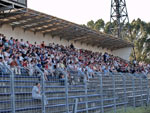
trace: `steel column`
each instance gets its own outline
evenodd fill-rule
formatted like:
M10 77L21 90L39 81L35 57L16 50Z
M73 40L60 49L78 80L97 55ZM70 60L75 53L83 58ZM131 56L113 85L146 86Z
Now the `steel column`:
M101 113L104 113L104 108L103 105L104 107L103 98L103 81L102 74L99 74L100 84L100 89L101 101Z
M42 87L41 86L42 94L42 113L46 113L45 106L45 102L44 102L46 97L45 94L45 80L44 73L39 69L41 68L36 67L36 69L41 75L41 81L42 79L41 83Z
M123 81L124 93L124 103L125 101L124 109L126 113L127 105L127 96L126 92L127 94L126 85L126 78L122 73Z
M77 97L74 101L75 104L73 108L73 113L77 113L78 102L78 98Z
M146 103L148 107L149 103L149 90L150 92L149 87L149 79L147 77L146 79L147 91L147 103Z
M140 79L140 83L141 87L140 85L141 91L140 90L141 93L141 104L143 107L143 80L141 76Z
M66 103L66 113L69 113L69 109L68 96L68 78L67 73L64 73L65 77L65 91Z
M14 83L14 74L10 69L11 75L10 74L11 82L11 103L12 113L15 113L15 96Z
M116 95L115 91L116 93L115 87L116 89L115 82L115 75L112 75L113 88L113 96L114 100L113 98L114 104L114 113L116 113Z
M88 96L87 91L87 78L88 77L84 76L84 82L85 94L85 99L86 109L86 113L88 113L88 99L87 94Z
M11 105L12 113L15 113L15 96L14 83L14 74L12 70L7 66L4 64L5 68L10 72L10 85L11 91L10 89L11 93Z
M135 80L133 75L132 77L132 83L133 95L133 106L135 110Z

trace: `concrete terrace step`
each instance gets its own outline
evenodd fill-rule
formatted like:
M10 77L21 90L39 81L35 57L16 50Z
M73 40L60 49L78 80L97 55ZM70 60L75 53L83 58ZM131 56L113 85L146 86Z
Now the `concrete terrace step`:
M20 111L20 112L25 110L31 110L31 109L34 110L35 109L35 110L40 110L41 109L41 106L40 105L36 105L36 106L29 106L29 107L24 107L24 108L16 108L16 112L19 112ZM55 111L55 112L58 112L58 106L60 108L60 107L64 107L65 110L65 103L64 104L50 105L49 104L46 106L46 109L51 109L52 110L53 109L53 112L54 112L54 110L57 110L57 111ZM92 101L87 101L89 105L89 108L93 106L90 104L95 103L96 106L96 103L98 103L101 102L101 100L92 100ZM2 109L0 109L0 113L5 113L10 111L10 109L7 110L2 110ZM104 99L103 101L112 101L112 100L115 100L113 98L110 98L110 99ZM83 104L87 103L84 101L83 102L79 102L79 106L83 105ZM69 103L69 106L73 106L75 103ZM78 110L80 110L80 108L82 108L82 107L78 107ZM108 107L108 106L105 106L105 107ZM55 108L57 108L55 109Z
M103 96L103 101L104 107L105 109L109 108L113 108L114 107L113 103L115 99L117 103L117 106L123 106L124 104L128 104L129 106L129 103L125 102L125 97L123 81L122 76L117 75L115 79L115 92L116 98L114 99L113 91L114 89L112 83L112 76L103 76L103 95L101 95L100 84L100 82L99 77L91 78L87 84L87 91L88 97L85 93L85 85L82 83L78 83L75 85L69 85L68 88L69 104L69 108L70 112L72 112L72 108L74 104L74 99L78 98L79 100L78 112L84 113L85 112L85 108L86 98L88 101L88 107L89 113L96 113L100 112L101 101ZM39 82L39 77L33 76L21 76L15 75L15 85L16 109L16 113L41 113L41 103L40 101L36 102L32 97L31 93L33 85L37 82ZM65 113L65 103L66 101L65 86L60 83L59 79L51 79L50 81L46 81L45 90L46 88L46 96L48 99L49 104L46 107L46 113L49 113L49 111L52 111L52 113ZM136 104L137 106L141 104L141 98L146 104L147 96L147 91L146 82L144 79L143 82L144 87L140 88L140 82L139 78L134 77L135 81L135 90L133 94L132 81L132 76L127 76L126 81L126 93L128 102L133 102L134 94L136 99ZM5 77L0 76L0 113L11 113L10 106L11 108L10 98L11 100L10 89L10 76L6 75Z

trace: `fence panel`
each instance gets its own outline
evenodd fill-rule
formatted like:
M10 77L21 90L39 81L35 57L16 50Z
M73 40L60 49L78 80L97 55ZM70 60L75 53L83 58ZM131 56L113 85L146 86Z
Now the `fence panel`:
M101 101L102 95L101 97L102 93L101 95L102 92L100 88L101 86L100 81L101 83L100 77L101 77L100 73L95 73L95 75L93 76L89 76L89 77L86 84L87 84L87 98L88 104L87 102L88 109L88 113L101 112L101 107L102 105L101 106L102 99Z
M102 78L103 82L102 80L103 88L103 103L104 107L103 105L104 109L104 113L110 111L114 111L114 106L115 108L114 104L114 100L115 102L116 96L114 99L114 87L113 76L111 75L104 75L103 73Z
M115 94L114 98L116 98L116 109L123 109L124 108L126 112L127 99L126 92L126 77L124 75L120 74L114 74L115 81L114 85L115 83L114 87L115 85L114 90L115 88Z
M125 82L127 82L126 79L127 81L127 77L123 74L122 73L122 78L123 84L124 94L123 98L125 103L124 106L124 111L126 112L128 102L127 95L127 90L126 86L127 88L127 83Z
M106 75L102 73L95 73L95 76L79 75L76 71L69 73L62 71L61 73L53 75L47 75L40 70L34 67L35 71L31 76L29 70L24 68L19 67L21 73L16 73L13 75L8 67L2 69L6 69L0 72L7 72L5 73L0 73L0 112L3 113L7 112L18 113L71 113L75 112L78 113L106 113L110 111L116 113L118 109L122 108L126 111L126 107L135 107L147 105L149 101L148 102L149 95L148 80L144 78L127 74L122 74ZM32 92L36 83L40 83L40 91L41 97L37 99L33 99Z
M0 112L4 113L5 112L10 112L14 113L15 111L14 102L13 98L14 100L13 96L14 97L14 89L12 84L13 80L13 74L10 69L9 71L9 68L3 65L0 65ZM12 91L13 93L11 93Z
M76 112L81 112L85 113L86 111L86 97L87 95L85 93L86 88L85 86L85 82L86 82L83 75L77 73L79 72L76 71L70 71L69 75L68 84L69 82L68 87L68 96L69 100L68 98L69 106L69 111L72 112L73 112L73 107L74 109L75 104L74 100L78 99L78 103Z
M149 97L149 93L148 80L147 78L141 78L143 77L140 78L141 84L141 98L142 100L141 105L145 106L145 105L149 104L148 103L149 98L148 100Z
M64 71L57 70L57 73L53 74L53 75L49 73L47 76L47 80L45 82L45 94L48 101L48 104L46 106L46 113L50 113L48 112L55 113L68 113L68 86L67 73L62 72Z
M33 87L38 86L35 84L39 83L41 88L42 86L41 77L42 75L37 71L32 75L29 74L29 69L21 67L18 67L17 73L15 72L14 82L15 96L15 103L16 111L14 112L19 113L27 112L30 113L42 113L42 96L39 96L41 97L35 99L35 98L32 97L32 93ZM39 95L41 95L40 93L42 93L42 89L41 91L40 89ZM35 70L37 69L33 67ZM19 72L20 70L20 74Z

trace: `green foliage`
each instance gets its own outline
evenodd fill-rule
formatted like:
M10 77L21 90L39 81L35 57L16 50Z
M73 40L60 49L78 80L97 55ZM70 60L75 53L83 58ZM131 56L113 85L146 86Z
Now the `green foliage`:
M100 19L95 22L92 20L87 23L87 25L90 29L91 28L95 30L98 30L99 31L104 29L104 25L105 25L104 21L101 19Z
M133 20L131 23L127 23L125 26L125 28L123 32L125 32L124 39L135 44L134 45L135 55L133 50L130 57L130 60L134 60L136 55L136 59L137 61L141 61L145 62L150 63L150 22L146 23L148 22L142 21L142 20L138 18L137 20ZM111 35L115 34L116 31L110 32L110 26L114 28L117 25L116 22L110 23L111 22L106 22L106 23L102 20L104 19L99 19L95 22L92 20L88 22L86 26L95 30L102 31L108 34L113 34ZM128 33L127 31L128 28Z
M94 29L95 24L93 20L92 20L88 22L87 25L89 28Z
M101 19L100 19L96 21L94 27L95 30L99 30L103 29L105 24L103 20Z

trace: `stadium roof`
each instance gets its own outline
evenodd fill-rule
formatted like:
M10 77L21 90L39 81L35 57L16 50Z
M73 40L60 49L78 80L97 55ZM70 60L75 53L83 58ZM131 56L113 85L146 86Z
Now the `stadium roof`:
M29 30L35 33L40 32L44 34L42 35L50 34L54 37L55 36L60 36L61 39L71 40L76 42L77 41L82 42L80 43L85 43L89 45L96 46L109 49L110 50L114 50L126 47L131 47L132 45L132 44L121 39L104 33L94 30L91 29L87 27L70 22L53 16L46 14L30 9L25 9L27 10L14 10L10 12L12 13L8 13L4 15L0 15L0 23L1 25L5 24L9 24L13 27L11 28L19 27L23 28L25 31L28 30ZM24 11L23 13L21 12Z

